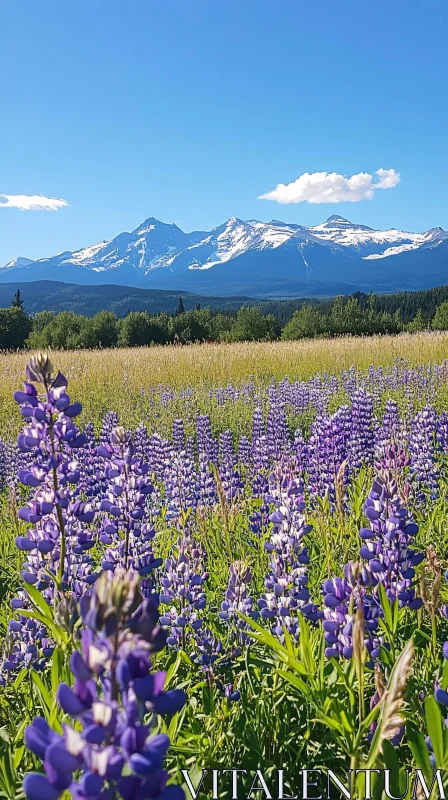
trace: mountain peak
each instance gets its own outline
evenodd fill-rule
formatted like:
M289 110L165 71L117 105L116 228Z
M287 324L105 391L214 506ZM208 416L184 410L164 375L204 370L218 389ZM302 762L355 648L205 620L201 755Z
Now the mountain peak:
M231 217L220 225L212 229L212 233L216 231L223 232L238 226L241 225L246 225L251 223L242 221L241 219L235 217Z
M156 227L161 226L165 226L169 225L171 228L173 225L173 223L165 223L153 217L151 217L144 220L144 222L139 226L138 226L137 230L141 228L151 226Z
M333 215L335 214L331 215L326 219L326 223L332 223L332 222L345 224L349 225L353 224L348 220L344 218L339 215Z
M33 263L33 260L23 257L17 257L3 266L2 269L11 269L24 267L28 266Z

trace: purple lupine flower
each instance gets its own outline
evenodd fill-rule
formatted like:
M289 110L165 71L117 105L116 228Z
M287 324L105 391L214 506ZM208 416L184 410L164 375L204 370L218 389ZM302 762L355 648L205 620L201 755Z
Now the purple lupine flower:
M199 461L199 467L197 475L196 488L195 493L197 500L198 507L214 507L218 501L217 489L216 484L210 463L206 457L201 457Z
M104 460L103 470L107 483L107 489L101 501L101 511L104 512L100 541L106 548L102 561L103 569L113 571L120 566L137 572L144 580L143 585L145 593L152 592L152 584L149 576L163 561L154 557L151 543L155 535L154 520L157 510L150 501L155 492L149 473L149 466L135 455L135 450L131 436L123 427L117 427L111 433L110 442L99 446L98 453Z
M220 434L219 441L219 458L220 464L223 464L224 462L233 466L236 464L236 455L234 449L232 432L228 429Z
M262 471L268 471L271 464L271 460L266 436L261 436L252 442L252 458L253 468L255 472Z
M306 411L310 404L310 392L308 384L302 381L296 381L291 388L290 397L290 402L293 408L295 414L300 414Z
M43 718L37 717L25 731L25 744L43 762L45 773L29 773L24 780L24 791L28 800L58 800L67 789L74 798L114 797L118 795L125 800L133 798L156 798L162 800L181 800L184 796L180 787L166 787L168 775L163 769L163 760L170 744L168 736L158 733L151 735L156 725L157 714L171 714L180 710L187 700L183 690L164 691L165 672L151 673L151 654L164 648L165 636L159 624L157 606L141 597L138 586L138 577L121 571L113 575L104 572L94 590L82 597L82 610L85 627L82 634L82 650L72 653L70 665L74 678L73 688L63 683L59 686L57 698L62 710L77 721L77 728L64 724L62 735L54 732Z
M214 665L223 655L223 646L221 640L205 625L203 625L196 630L193 645L193 649L189 654L191 661L201 667L210 682L212 682Z
M238 460L240 464L247 469L249 469L251 465L251 444L249 440L246 436L240 436L238 444Z
M424 558L424 553L419 553L413 550L411 545L418 531L418 526L411 519L407 510L403 505L396 482L391 472L382 472L377 475L364 506L364 511L369 521L369 528L361 528L360 533L363 544L360 550L360 556L368 561L368 567L374 584L373 595L377 597L377 587L380 583L384 586L387 596L391 603L398 599L400 607L407 606L414 611L422 606L422 599L416 596L414 584L415 568Z
M24 391L15 392L14 397L27 423L18 440L19 448L25 455L17 478L29 489L28 503L19 510L19 517L28 524L26 534L16 537L16 545L27 555L21 573L26 586L13 601L15 617L11 622L8 635L3 644L3 671L9 672L23 666L41 670L55 647L41 621L27 618L20 610L30 608L26 585L34 584L49 605L55 604L55 612L59 613L61 606L60 595L55 592L55 582L61 591L80 597L97 578L90 552L95 543L95 532L91 526L95 517L95 511L91 503L80 499L81 468L76 458L88 445L88 436L80 434L72 420L82 411L80 403L71 403L67 390L67 381L60 372L52 381L52 365L46 356L40 355L30 360L27 369L28 382L24 386ZM41 394L32 381L43 387Z
M247 637L245 631L247 623L239 617L238 612L247 616L255 618L259 616L258 612L254 611L253 606L252 599L249 594L249 585L252 579L252 575L250 569L247 564L241 561L234 561L230 568L230 577L224 600L221 604L221 609L218 613L219 617L226 622L231 624L235 629L236 643L238 645L247 641Z
M80 472L80 479L75 490L75 494L77 498L87 500L95 511L98 510L103 495L107 490L107 481L104 476L103 463L97 452L99 442L94 435L93 427L90 423L84 431L87 438L85 445L78 452L78 456L81 469Z
M439 451L445 455L448 455L448 411L442 411L438 417L437 422L437 443Z
M360 535L363 543L359 554L368 564L350 562L344 566L344 578L334 577L323 582L324 603L323 616L324 637L327 644L325 651L327 658L350 658L353 652L352 633L356 611L362 607L365 623L365 645L370 657L370 667L379 655L382 638L377 636L378 622L383 613L379 599L378 587L381 583L391 604L397 599L400 607L407 606L414 611L422 606L422 599L416 596L414 584L415 568L423 559L424 554L413 551L410 546L418 530L418 526L412 521L403 505L393 471L383 470L377 475L363 509L369 521L370 528L361 528Z
M174 450L168 459L166 458L164 478L165 487L166 519L171 523L176 524L178 521L182 526L190 513L195 510L197 503L196 489L197 477L194 462L187 458L185 450L177 454Z
M186 441L185 450L187 458L194 464L196 459L196 453L195 440L194 436L187 436Z
M162 605L169 606L164 611L160 622L170 630L167 641L168 646L181 646L185 649L187 642L195 650L195 638L198 632L203 625L203 615L207 602L203 587L208 575L204 568L205 556L200 547L186 534L178 540L177 546L173 547L170 556L165 563L165 573L161 579L162 590L159 598Z
M410 466L411 475L416 487L417 499L421 501L425 500L425 493L428 493L431 500L437 499L439 492L439 471L436 459L436 414L432 407L427 406L415 416L410 429L409 442L409 448L411 461Z
M267 419L266 432L266 441L269 455L272 460L278 461L281 457L290 452L290 445L288 428L285 409L285 404L276 392L270 392L270 402Z
M218 444L212 434L210 419L207 415L198 415L196 419L197 442L199 458L204 458L216 465L218 462Z
M260 502L254 507L249 516L250 530L258 538L262 537L266 532L269 524L270 506L266 499L269 487L267 477L262 471L254 476L252 487L252 495L255 500Z
M109 409L106 413L102 421L101 429L99 437L100 444L107 444L110 440L111 434L114 429L119 426L119 419L117 411L110 411Z
M348 396L352 397L358 386L356 367L352 364L348 369L341 372L341 382Z
M370 465L373 463L374 439L373 434L373 397L363 389L357 389L352 396L352 401L350 425L350 434L348 438L347 451L347 455L350 469L359 469L363 464Z
M7 465L7 450L6 445L2 438L0 438L0 490L1 492L6 485Z
M348 614L352 593L352 587L345 578L335 577L324 582L322 587L324 595L324 608L323 612L324 618L322 624L324 631L324 638L326 643L325 654L327 658L337 658L341 655L347 658L351 658L353 651L351 638L353 621L352 614Z
M254 446L257 441L262 438L265 434L265 428L262 410L260 406L257 405L254 410L252 424L252 445Z
M391 473L395 481L398 483L399 476L409 489L406 477L404 473L405 468L410 465L410 459L405 450L396 445L393 444L383 450L382 455L375 463L376 469L384 472Z
M151 457L152 455L150 443L150 439L146 425L142 423L136 428L133 443L136 456L144 462L151 464ZM103 444L110 442L110 435L108 440L103 440Z
M226 699L229 706L232 702L236 702L241 699L241 694L239 690L235 688L233 684L231 683L225 685L224 686L220 680L216 681L216 685L220 692Z
M333 508L336 503L336 480L341 478L341 470L347 458L347 443L349 436L349 431L347 421L347 411L346 407L330 417L326 417L319 415L313 423L311 429L311 434L307 444L309 455L308 471L309 489L312 499L328 497ZM342 477L344 484L347 479L346 468Z
M284 636L283 630L284 626L292 636L297 637L299 628L298 617L299 612L314 622L318 617L317 609L310 601L308 586L307 566L309 559L307 549L302 544L302 538L312 530L312 525L307 525L304 514L305 505L301 488L289 475L284 475L280 470L276 473L272 473L269 479L269 488L266 500L275 505L269 518L273 525L269 541L265 543L265 548L270 555L270 569L265 582L266 591L258 601L261 617L273 620L273 631L281 640Z
M171 449L169 443L165 440L157 433L154 432L150 435L147 447L147 463L151 465L151 470L158 481L163 482L164 478L165 470L166 455Z
M222 485L227 501L232 503L235 498L242 493L243 485L239 471L237 467L237 457L234 450L232 434L230 430L226 430L219 436L219 474Z
M353 654L353 626L356 613L362 607L365 623L365 634L364 643L371 659L375 659L379 654L379 646L382 640L376 636L379 619L382 615L382 611L378 601L367 591L372 585L372 578L368 569L361 563L348 562L344 568L344 578L334 577L325 581L322 586L323 598L323 620L324 638L326 643L325 654L327 658L343 658L350 659ZM369 661L371 667L374 662Z
M172 433L173 447L177 452L181 452L185 450L185 431L184 424L183 420L179 419L174 419L172 425Z
M391 446L398 446L404 435L403 424L400 418L398 405L396 401L389 398L386 402L385 409L381 424L377 427L375 437L375 455L377 460L381 459Z
M19 471L18 478L26 486L31 488L31 497L27 504L19 510L19 518L29 525L26 535L17 537L16 543L19 548L27 553L27 561L24 565L22 576L27 583L35 583L39 589L44 590L52 587L50 575L54 575L61 588L70 588L73 578L81 563L92 564L87 552L94 544L92 532L87 526L93 522L95 513L91 505L76 498L76 487L80 480L80 468L75 455L87 444L87 437L79 432L73 420L81 411L80 403L72 403L67 392L67 379L60 373L51 381L52 366L47 357L40 355L30 360L26 373L43 385L44 392L40 395L32 382L24 383L24 391L15 392L14 397L27 424L18 438L18 446L24 452L32 455L32 461ZM75 580L84 577L80 573Z
M161 404L166 407L170 405L174 401L176 397L175 391L169 387L160 387L160 392L159 396Z

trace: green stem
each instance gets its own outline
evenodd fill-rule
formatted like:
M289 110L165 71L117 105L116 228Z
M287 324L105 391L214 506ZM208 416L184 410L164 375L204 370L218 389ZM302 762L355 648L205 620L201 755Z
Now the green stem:
M433 657L435 663L437 662L438 658L437 633L437 623L435 609L433 609L431 616L431 641Z
M60 531L60 560L58 574L58 582L61 589L64 572L66 551L66 545L65 526L61 507L57 501L56 504L56 510ZM56 456L56 452L53 428L53 415L51 415L49 429L52 454L54 458ZM52 469L54 491L57 496L59 488L57 472L57 469L54 465Z
M355 781L356 771L358 767L358 760L357 749L352 753L350 763L350 773L352 782L351 791L351 800L355 800L356 796L356 786Z
M357 664L358 674L358 695L359 717L359 725L361 725L364 719L365 712L364 699L364 663L359 663L361 664Z

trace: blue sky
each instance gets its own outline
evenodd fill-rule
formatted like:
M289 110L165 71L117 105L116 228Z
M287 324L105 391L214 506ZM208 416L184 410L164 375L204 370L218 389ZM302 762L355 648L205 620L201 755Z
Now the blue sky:
M377 0L368 3L355 0L153 0L4 0L0 9L0 43L3 67L0 74L0 204L0 264L20 255L36 258L87 245L133 228L150 215L188 230L209 229L231 216L314 224L334 213L377 227L423 230L437 225L448 228L446 132L448 128L446 34L448 18L447 0ZM378 168L397 171L402 179L393 189L371 191L373 198L356 202L282 204L256 198L307 173L326 172L348 177L362 173L374 176ZM69 205L56 211L20 210L9 206L18 195L65 199ZM300 187L294 197L310 197Z

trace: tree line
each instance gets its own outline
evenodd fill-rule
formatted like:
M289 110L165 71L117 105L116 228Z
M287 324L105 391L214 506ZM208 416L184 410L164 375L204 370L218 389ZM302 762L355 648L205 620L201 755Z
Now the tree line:
M331 301L306 303L294 310L282 326L273 313L268 313L258 305L241 307L237 310L218 311L198 306L193 310L185 310L181 296L175 314L160 313L152 315L145 311L133 311L121 319L109 311L102 311L90 318L70 311L59 312L41 311L32 317L26 313L18 289L10 307L0 310L0 350L26 349L63 349L129 347L162 344L183 344L206 341L219 342L290 340L343 335L392 334L407 331L415 332L430 328L434 330L448 330L448 298L437 306L430 320L419 306L410 322L405 322L398 307L393 313L384 309L374 294L367 296L369 302L364 302L364 295L338 296Z

